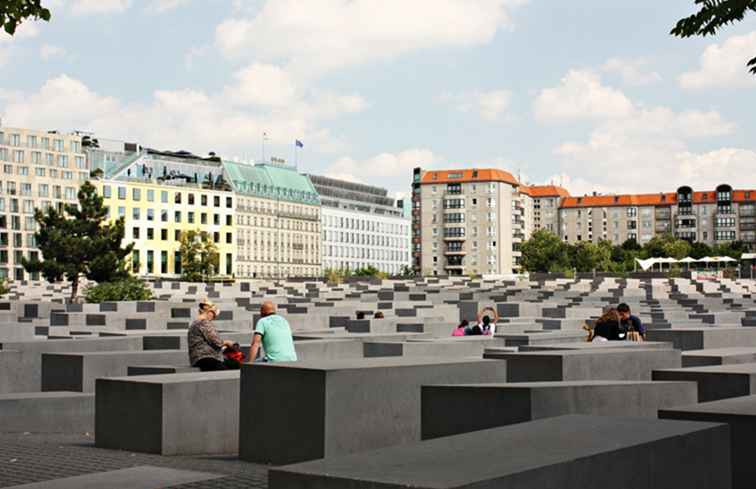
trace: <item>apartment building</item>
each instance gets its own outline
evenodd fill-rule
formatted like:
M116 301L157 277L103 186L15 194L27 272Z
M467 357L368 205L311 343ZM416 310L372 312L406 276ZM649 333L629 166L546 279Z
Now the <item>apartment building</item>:
M237 258L236 276L246 278L269 277L317 277L322 275L321 205L318 193L307 176L298 173L296 168L280 164L267 163L256 165L224 161L225 175L237 196L236 216L237 244Z
M533 230L546 230L558 235L559 231L559 210L562 200L570 196L569 192L565 189L559 186L553 185L545 185L541 186L521 186L520 192L531 199L532 203Z
M386 189L378 187L339 180L322 176L308 175L320 196L322 207L323 268L328 269L353 270L370 266L391 275L395 275L411 264L411 218L406 214L404 202L390 198Z
M236 196L225 178L223 164L218 157L203 158L184 152L164 152L147 149L129 155L117 166L107 166L101 179L94 182L109 208L109 218L113 220L123 217L125 221L124 243L135 243L131 264L133 274L154 277L179 277L181 273L180 241L182 233L189 231L207 231L218 248L219 258L218 275L233 276L237 250L234 221Z
M571 242L608 240L615 244L620 244L629 239L634 239L643 245L657 235L670 233L679 238L713 245L740 240L756 248L756 190L734 190L730 185L724 184L711 191L695 191L689 186L680 187L676 192L668 193L629 195L596 195L563 198L559 212L560 234L565 241Z
M41 131L0 126L0 163L2 167L2 179L0 183L0 279L24 280L40 278L35 274L27 274L22 266L22 258L41 258L35 240L36 224L34 218L34 208L46 209L52 206L61 210L65 203L76 203L79 186L89 177L85 155L82 149L82 137L78 134L65 134L54 131Z
M506 274L518 270L519 245L528 238L528 201L519 190L520 184L510 173L496 169L470 169L426 171L416 167L413 174L412 213L412 227L413 265L418 273L429 275Z

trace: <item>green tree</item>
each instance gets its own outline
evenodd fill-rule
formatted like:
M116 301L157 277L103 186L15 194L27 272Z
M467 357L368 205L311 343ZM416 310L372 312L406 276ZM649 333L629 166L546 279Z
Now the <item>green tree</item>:
M673 258L679 260L686 257L690 255L691 249L691 245L688 241L680 239L674 239L664 245L665 256Z
M180 239L180 253L181 259L182 279L191 282L199 282L204 281L217 274L219 263L219 255L217 247L213 241L209 232L197 230L197 231L182 232Z
M638 242L634 239L630 238L623 242L621 246L623 250L628 251L640 251L642 248Z
M540 230L533 233L532 237L521 245L522 258L521 263L524 270L532 272L562 272L570 268L569 246L560 239L557 235L545 230Z
M700 7L698 12L678 21L671 34L678 37L685 38L696 36L703 36L716 35L720 29L728 25L741 21L747 13L756 11L756 0L694 0L694 4ZM747 63L751 73L756 74L756 56Z
M49 21L51 17L50 11L41 5L42 0L0 0L0 25L8 34L13 35L19 25L29 18L33 19Z
M47 281L54 282L65 278L72 284L71 299L76 301L78 294L80 277L85 277L91 280L108 282L120 280L128 276L126 258L131 254L133 244L122 249L121 245L124 235L124 219L120 218L113 223L107 223L108 209L104 205L102 197L98 196L95 188L90 182L84 182L78 193L78 205L66 204L62 212L51 206L45 213L37 209L34 216L40 230L34 235L44 261L23 259L22 264L28 273L40 272Z
M713 250L707 244L700 242L693 242L691 245L691 249L689 255L690 256L695 259L700 259L704 257L713 255Z

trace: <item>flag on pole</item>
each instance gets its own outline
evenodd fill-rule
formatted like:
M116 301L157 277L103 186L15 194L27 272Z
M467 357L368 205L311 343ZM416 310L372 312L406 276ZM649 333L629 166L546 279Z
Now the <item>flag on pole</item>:
M299 139L295 140L295 146L299 148L303 148L304 146L304 145Z

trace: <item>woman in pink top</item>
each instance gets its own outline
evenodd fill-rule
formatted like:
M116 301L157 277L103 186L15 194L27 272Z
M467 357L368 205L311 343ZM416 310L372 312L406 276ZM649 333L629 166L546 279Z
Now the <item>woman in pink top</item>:
M463 320L453 331L452 336L456 337L459 336L465 336L466 334L466 330L469 325L469 323L467 320Z

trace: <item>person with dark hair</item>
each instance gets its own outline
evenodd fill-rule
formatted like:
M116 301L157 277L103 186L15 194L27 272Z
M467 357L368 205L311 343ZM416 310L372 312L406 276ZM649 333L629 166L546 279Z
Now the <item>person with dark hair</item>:
M228 347L223 350L224 364L227 368L233 370L237 370L241 368L241 364L243 363L245 358L240 346L239 343L235 343L230 347Z
M628 333L628 339L635 341L640 341L645 339L645 328L640 319L636 316L632 315L630 307L626 303L622 303L617 306L617 311L619 315L621 327L625 329Z
M364 320L365 318L365 314L363 311L360 311L356 312L356 319L359 320Z
M463 320L453 331L451 335L455 337L464 336L467 334L467 330L469 326L469 321L465 320Z
M199 305L199 313L197 318L190 326L188 330L188 348L190 364L195 367L199 367L202 372L207 371L226 370L227 368L223 361L222 349L233 346L233 342L226 340L221 340L212 322L219 314L218 308L206 298Z
M375 319L384 319L384 315L382 311L376 311L373 317Z
M495 308L491 307L486 307L480 311L477 318L478 320L478 326L481 330L481 334L493 337L495 333L496 327L496 323L499 319L498 313ZM489 312L492 314L485 314Z

